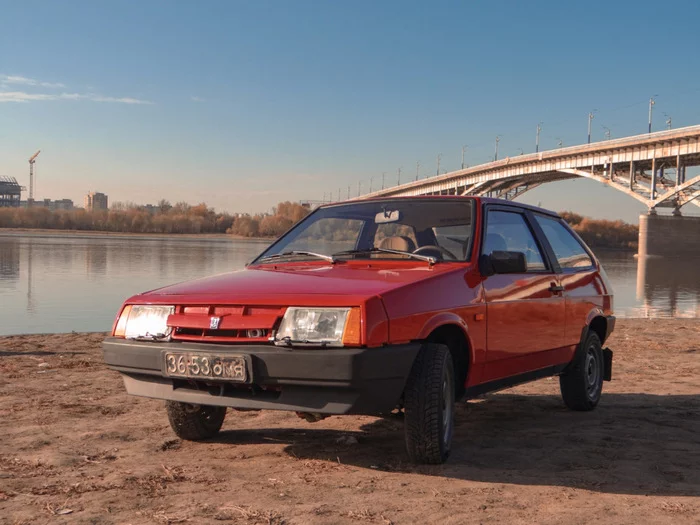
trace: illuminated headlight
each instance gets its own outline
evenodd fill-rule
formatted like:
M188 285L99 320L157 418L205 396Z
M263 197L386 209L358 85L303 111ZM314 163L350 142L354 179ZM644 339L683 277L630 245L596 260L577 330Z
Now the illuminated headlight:
M286 311L275 337L275 344L317 344L333 346L341 346L343 342L343 337L351 308L308 308L290 307Z
M174 306L147 305L134 305L130 307L127 306L121 316L115 334L123 330L123 336L128 339L160 339L167 338L173 330L167 326L167 322L168 316L174 313Z

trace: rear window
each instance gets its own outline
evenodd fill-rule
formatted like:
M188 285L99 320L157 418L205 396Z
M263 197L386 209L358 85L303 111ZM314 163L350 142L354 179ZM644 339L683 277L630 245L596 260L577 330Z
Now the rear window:
M536 214L536 219L546 236L553 250L559 264L562 269L574 269L587 268L593 266L593 261L581 244L563 224L560 220Z

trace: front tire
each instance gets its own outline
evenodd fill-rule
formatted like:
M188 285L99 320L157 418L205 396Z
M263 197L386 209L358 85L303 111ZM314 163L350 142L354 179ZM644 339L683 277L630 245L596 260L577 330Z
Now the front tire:
M197 441L207 439L216 435L221 428L226 414L226 407L202 405L195 405L186 403L171 401L166 401L166 408L170 425L177 436L184 440Z
M424 344L416 357L404 391L404 403L405 417L404 421L406 449L411 461L416 463L435 464L443 463L449 457L454 426L455 384L455 376L452 356L447 346L439 344Z
M568 368L560 377L560 388L562 397L567 407L577 411L590 411L596 407L601 397L604 373L604 362L601 342L597 334L590 330L580 351Z

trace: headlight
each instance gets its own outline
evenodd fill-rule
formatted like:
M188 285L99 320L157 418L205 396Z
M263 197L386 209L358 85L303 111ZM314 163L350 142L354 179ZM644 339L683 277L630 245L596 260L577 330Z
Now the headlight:
M130 339L160 339L167 338L173 330L167 326L167 322L168 316L174 313L174 306L147 305L134 305L125 307L118 322L114 335L124 337Z
M290 307L286 311L275 337L275 343L280 345L299 344L305 344L329 346L341 346L349 344L360 345L360 317L358 308L312 308Z

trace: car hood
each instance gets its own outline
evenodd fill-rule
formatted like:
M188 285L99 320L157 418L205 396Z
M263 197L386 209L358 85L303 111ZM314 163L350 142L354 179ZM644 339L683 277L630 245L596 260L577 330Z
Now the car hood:
M427 264L397 264L391 265L346 263L333 265L282 266L270 267L254 267L172 285L139 295L140 299L165 300L174 296L185 297L189 300L214 300L213 296L217 296L217 302L229 296L228 300L244 296L248 298L287 295L324 295L366 297L379 295L387 291L430 278L460 268L453 264L437 264L431 267Z

